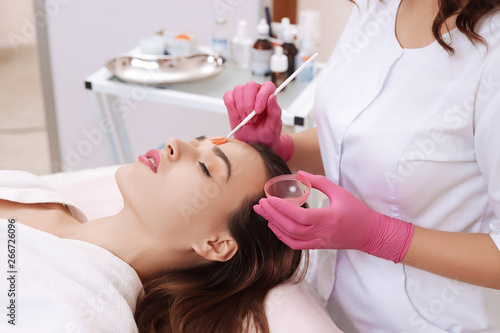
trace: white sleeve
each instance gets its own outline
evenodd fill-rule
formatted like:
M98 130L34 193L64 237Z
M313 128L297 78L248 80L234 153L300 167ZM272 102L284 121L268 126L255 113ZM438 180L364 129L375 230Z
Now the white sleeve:
M323 306L312 288L305 280L299 283L289 282L278 286L272 289L266 299L265 307L270 331L273 333L301 333L305 332L324 333L341 333Z
M485 62L476 95L476 100L474 120L474 138L477 162L481 172L485 179L488 189L489 209L493 215L489 217L490 234L500 251L500 150L498 146L500 142L500 132L498 128L500 122L500 43L495 44L490 49Z
M491 237L494 242L499 250L500 250L500 233L496 232L497 231L492 231L490 234Z

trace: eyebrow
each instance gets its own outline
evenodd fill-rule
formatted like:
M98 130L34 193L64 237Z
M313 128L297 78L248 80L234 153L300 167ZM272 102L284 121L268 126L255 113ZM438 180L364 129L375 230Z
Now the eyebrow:
M212 149L214 153L224 161L227 167L228 175L226 182L227 181L228 181L231 175L231 164L227 156L218 146L214 146Z
M228 181L231 175L231 172L232 168L231 163L228 158L226 154L217 146L213 146L212 150L215 154L217 156L223 160L226 165L227 169L228 176L226 181ZM203 135L196 138L194 139L198 141L202 141L206 140L206 136Z

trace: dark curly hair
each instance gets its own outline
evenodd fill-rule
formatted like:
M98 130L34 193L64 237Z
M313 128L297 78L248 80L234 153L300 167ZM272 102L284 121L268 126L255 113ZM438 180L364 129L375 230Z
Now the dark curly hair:
M432 33L439 44L450 54L454 54L454 50L452 46L444 41L441 35L441 28L446 25L446 20L452 16L457 15L456 23L457 29L461 32L473 43L482 43L486 45L486 41L478 34L474 30L478 21L490 12L500 9L500 0L437 0L439 8L438 12L432 24ZM348 0L351 2L355 3L355 0Z

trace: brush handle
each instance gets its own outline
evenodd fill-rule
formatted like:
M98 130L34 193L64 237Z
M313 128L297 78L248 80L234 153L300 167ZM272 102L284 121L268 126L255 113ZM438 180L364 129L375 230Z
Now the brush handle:
M275 96L289 84L305 67L311 62L318 57L319 53L317 52L316 52L293 73L278 87L274 93Z
M242 127L251 119L256 115L256 111L254 110L237 126L227 135L226 139L228 139L230 138Z
M275 96L285 88L303 69L319 55L319 54L320 53L316 52L293 73L275 90L274 94ZM242 127L256 115L256 111L254 110L237 126L226 136L226 140L230 138Z

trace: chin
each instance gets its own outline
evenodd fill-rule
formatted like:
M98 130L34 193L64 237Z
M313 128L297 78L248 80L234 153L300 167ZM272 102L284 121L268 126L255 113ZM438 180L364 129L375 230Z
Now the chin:
M119 188L121 182L125 177L124 173L128 173L127 169L131 166L129 165L123 165L116 170L115 175L115 180Z
M133 191L133 185L131 181L134 177L133 172L133 165L129 164L128 165L124 165L118 168L115 174L115 180L119 190L123 198L125 198L128 189Z
M143 202L144 198L148 198L148 188L146 184L150 184L152 178L147 176L148 171L152 174L144 165L137 163L125 165L118 168L115 174L116 183L123 200L125 206L134 206L135 204Z

